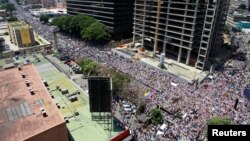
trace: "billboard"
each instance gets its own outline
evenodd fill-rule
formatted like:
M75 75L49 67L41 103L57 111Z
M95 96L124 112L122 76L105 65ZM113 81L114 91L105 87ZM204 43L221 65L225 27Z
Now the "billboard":
M89 77L88 80L89 96L90 112L111 112L111 95L112 91L111 86L111 78L109 77Z

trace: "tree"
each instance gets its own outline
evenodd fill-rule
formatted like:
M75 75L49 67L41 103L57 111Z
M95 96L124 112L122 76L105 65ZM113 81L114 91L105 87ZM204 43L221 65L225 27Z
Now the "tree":
M112 70L108 70L110 71L106 73L109 74L112 78L113 90L114 94L117 94L118 90L122 88L124 85L125 84L129 82L130 80L129 76L126 74L118 71L114 69L110 69Z
M86 60L82 60L78 62L78 64L81 68L82 71L86 74L96 74L97 72L97 68L98 70L99 66L95 61L88 59L84 59Z
M220 117L214 117L210 119L209 119L207 124L210 125L231 125L232 123L232 122L230 118Z
M95 70L97 67L98 66L96 62L93 61L91 62L85 66L83 71L87 73L91 73L90 74L95 72Z
M60 16L62 17L58 17L60 18L58 19L56 24L58 25L55 25L59 27L61 31L66 32L65 30L66 30L64 25L66 20L66 16Z
M71 26L71 22L73 18L73 16L66 16L64 22L62 26L62 30L66 32L67 33L71 33L71 28L72 30Z
M13 16L11 16L8 18L8 22L18 21L17 17Z
M59 26L59 22L60 18L54 18L51 23L52 25L60 27Z
M52 25L57 26L60 28L62 32L69 33L77 36L89 41L100 42L102 42L110 39L110 35L105 25L97 21L92 17L86 15L80 14L76 16L63 16L53 19L52 24Z
M82 38L87 40L92 41L98 42L108 40L110 37L110 35L107 30L104 24L103 24L99 22L95 22L85 29L82 35Z
M151 120L153 124L162 124L163 122L163 115L160 110L161 109L156 108L154 109L152 109L151 112Z
M92 17L84 15L81 20L81 22L80 26L81 30L83 30L89 27L91 24L97 22L95 21L97 20Z
M240 4L242 5L239 5L238 9L246 10L244 9L246 9L246 5L244 4Z
M81 29L81 24L86 20L87 16L83 14L79 14L75 16L74 16L71 21L70 25L71 29L71 33L75 34L76 36L80 37Z
M229 34L230 32L230 26L228 25L226 25L223 27L223 31L225 34Z
M16 10L15 5L12 3L8 3L6 4L5 4L1 7L4 9L8 12L10 12L12 16L12 12L15 10Z
M39 19L41 19L39 20L45 23L47 23L49 19L48 15L42 14L44 15L41 15Z
M80 25L80 31L81 29L80 34L83 39L85 38L83 38L85 35L86 29L94 23L97 21L93 18L88 16L84 16L86 17L82 17L84 18L80 21L82 21Z

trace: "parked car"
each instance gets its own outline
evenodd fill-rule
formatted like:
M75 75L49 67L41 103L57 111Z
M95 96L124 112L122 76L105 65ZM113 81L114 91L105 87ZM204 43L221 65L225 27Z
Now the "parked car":
M167 127L166 124L162 124L158 130L156 135L163 135L166 128Z

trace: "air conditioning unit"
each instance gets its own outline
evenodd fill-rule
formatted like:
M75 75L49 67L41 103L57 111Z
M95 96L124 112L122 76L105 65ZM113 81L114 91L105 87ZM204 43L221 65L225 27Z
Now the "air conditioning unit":
M31 84L27 81L25 81L27 87L31 86L29 85Z
M41 114L44 116L42 117L47 117L47 114L44 108L40 108Z

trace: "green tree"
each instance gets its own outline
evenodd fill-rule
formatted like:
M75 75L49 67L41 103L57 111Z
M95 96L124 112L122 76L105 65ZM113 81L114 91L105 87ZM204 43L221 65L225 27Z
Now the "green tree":
M10 16L7 21L9 22L18 21L17 17L13 16Z
M82 60L78 62L78 64L81 68L82 71L86 74L92 74L92 75L97 73L97 68L98 70L99 66L96 62L92 60L86 59L87 60Z
M65 30L66 30L65 26L64 25L66 20L66 16L63 16L59 17L59 18L56 24L58 25L55 25L59 27L61 31L66 32Z
M112 78L113 90L114 94L117 94L118 90L122 88L124 84L125 84L130 81L129 76L127 74L119 72L118 70L113 69L108 72L108 73Z
M163 122L163 115L160 110L161 109L156 108L154 109L152 109L151 112L151 122L154 124L162 124Z
M80 26L81 30L83 30L90 26L91 24L97 22L95 21L97 20L92 17L84 15L81 20L81 22Z
M94 71L95 73L95 70L97 67L98 66L96 62L92 61L92 62L86 65L83 70L84 72L92 74Z
M15 5L12 3L7 3L3 5L2 8L6 10L8 13L9 11L12 16L12 13L15 9L16 11Z
M232 122L230 118L220 117L214 117L210 119L209 119L207 124L210 125L231 125L232 123Z
M57 26L61 29L62 32L70 33L89 41L100 42L104 41L109 40L110 36L110 35L105 25L97 21L92 17L86 15L80 14L76 16L63 16L53 19L52 24L52 25Z
M60 18L56 17L58 18L54 18L51 23L52 25L60 27L59 26L59 22Z
M225 34L229 34L230 33L230 29L231 27L230 26L226 24L225 26L224 24L223 31Z
M48 15L42 14L44 15L41 15L39 19L41 19L39 20L43 22L46 23L50 20L49 19Z
M71 22L73 18L73 16L66 16L64 22L62 26L62 30L66 32L67 33L71 33L71 28L72 30L71 26Z
M93 23L83 31L82 38L87 40L92 41L98 42L108 40L110 37L110 35L108 31L107 30L105 25L99 22L94 22L96 23Z
M81 29L81 25L87 18L87 16L82 14L77 14L79 15L74 16L71 21L70 25L71 29L71 33L72 33L78 36L79 37L80 37Z
M80 34L82 38L86 35L85 34L86 29L94 23L97 21L93 18L88 16L84 16L86 17L82 17L81 23L80 26L80 31L81 29Z
M239 5L238 9L246 10L244 9L246 9L246 5L244 4L240 4L242 5Z

